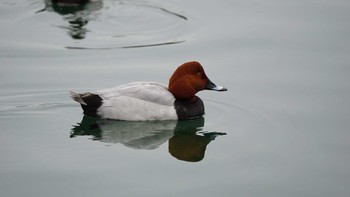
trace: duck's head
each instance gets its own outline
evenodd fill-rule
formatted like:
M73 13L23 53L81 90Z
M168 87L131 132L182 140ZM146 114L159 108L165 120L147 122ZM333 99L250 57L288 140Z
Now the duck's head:
M168 88L170 92L174 95L176 99L189 100L195 97L195 94L199 91L204 90L227 91L225 87L215 85L206 75L203 68L199 62L194 61L192 62L187 62L178 67L173 74L170 79Z

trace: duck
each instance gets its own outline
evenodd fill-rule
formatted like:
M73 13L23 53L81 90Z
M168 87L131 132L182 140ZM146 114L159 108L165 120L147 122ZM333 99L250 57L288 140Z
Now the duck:
M132 82L114 87L105 89L82 93L70 91L70 95L72 99L80 104L84 114L96 118L130 121L186 120L195 119L203 116L205 112L203 101L195 93L204 90L212 90L222 92L227 90L227 89L212 82L207 76L202 65L198 61L185 62L177 68L172 75L169 80L168 86L158 82L150 82L144 81Z

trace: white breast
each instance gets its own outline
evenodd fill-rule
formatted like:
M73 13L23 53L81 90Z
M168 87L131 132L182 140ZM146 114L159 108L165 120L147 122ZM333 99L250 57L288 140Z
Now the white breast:
M103 104L97 111L100 116L104 118L113 119L134 121L157 120L174 120L178 119L175 109L173 105L175 100L174 96L168 91L165 85L154 82L134 82L108 89L93 92L93 94L98 94L103 100Z

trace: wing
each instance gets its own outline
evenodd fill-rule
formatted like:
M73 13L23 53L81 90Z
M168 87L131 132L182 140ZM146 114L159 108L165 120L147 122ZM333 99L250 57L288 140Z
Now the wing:
M155 82L133 82L126 84L122 85L112 88L100 90L92 93L100 96L104 100L114 100L118 97L127 97L140 100L158 104L159 105L164 105L171 106L174 104L175 98L168 90L166 86L162 84Z

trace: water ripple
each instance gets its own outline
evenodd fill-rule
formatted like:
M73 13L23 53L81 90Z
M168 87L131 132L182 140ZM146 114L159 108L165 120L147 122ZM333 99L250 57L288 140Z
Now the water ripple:
M56 40L49 40L55 45L63 45L64 49L123 49L162 46L182 43L186 41L186 35L189 34L189 28L188 17L180 11L173 7L165 5L161 2L134 0L130 1L120 0L98 0L79 5L61 4L51 0L45 0L45 8L36 11L35 15L44 17L48 14L61 15L62 21L48 21L55 32L67 32L63 34Z
M178 44L186 41L184 40L180 41L175 41L171 42L157 43L153 44L135 45L125 46L107 47L100 47L96 48L88 47L82 47L68 46L64 47L68 49L73 49L88 50L95 49L106 50L110 49L125 48L123 49L132 48L137 48L152 47L165 45L169 45Z
M9 94L5 96L0 97L1 104L0 105L0 115L2 116L15 115L13 114L24 113L35 114L39 113L48 112L48 113L53 112L54 109L63 109L68 107L72 107L74 103L70 102L67 98L69 94L65 91L44 91L42 92L31 92L15 94Z

